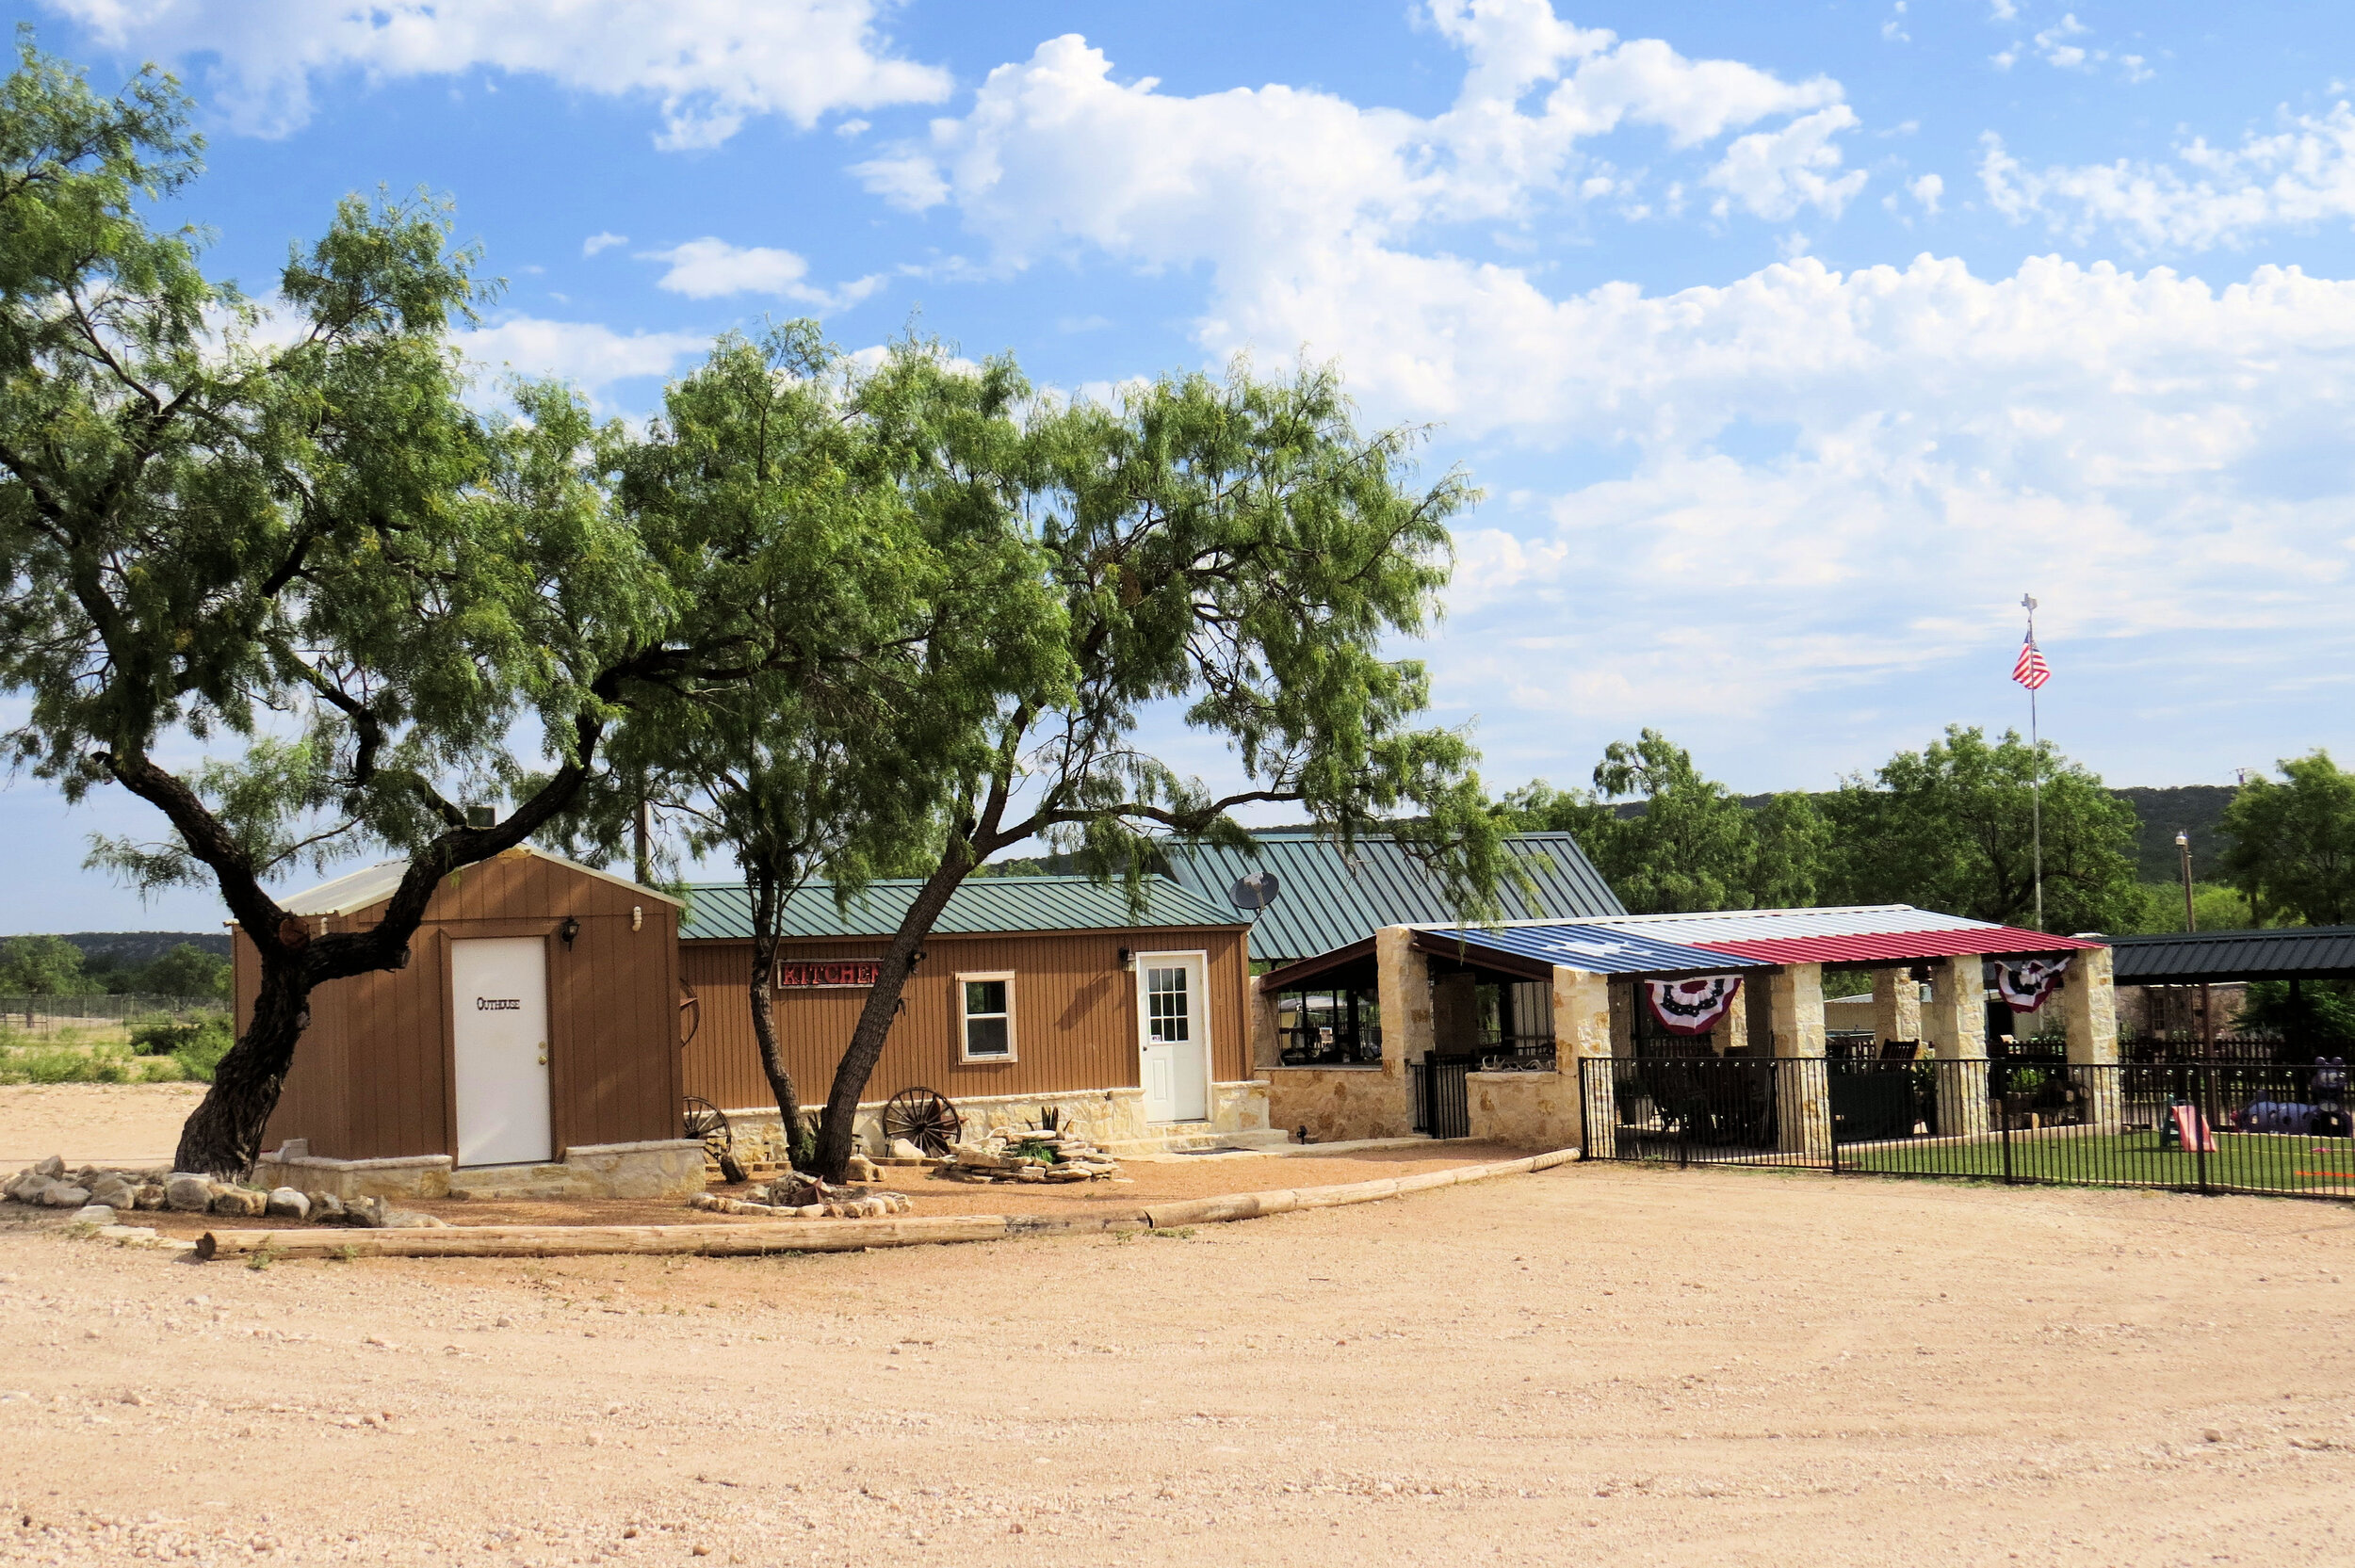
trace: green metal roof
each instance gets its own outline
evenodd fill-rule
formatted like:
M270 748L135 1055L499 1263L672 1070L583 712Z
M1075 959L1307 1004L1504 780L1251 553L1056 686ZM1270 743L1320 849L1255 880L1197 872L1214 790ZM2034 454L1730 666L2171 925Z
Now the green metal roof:
M1255 830L1260 853L1171 842L1162 847L1171 876L1203 898L1224 906L1236 881L1258 870L1275 872L1280 886L1276 902L1258 915L1249 943L1253 960L1287 963L1358 942L1385 926L1453 922L1460 912L1449 907L1436 880L1390 837L1360 839L1349 851L1304 828ZM1626 914L1626 910L1568 832L1513 834L1509 851L1536 883L1535 901L1511 887L1499 889L1505 920L1557 919Z
M933 931L941 935L1147 928L1230 927L1244 924L1243 917L1222 901L1208 901L1164 877L1146 880L1146 911L1132 914L1123 888L1072 876L973 877L954 891ZM780 920L780 935L791 939L889 937L923 884L914 878L876 880L846 907L839 910L830 887L804 888L787 900ZM693 884L679 933L682 940L745 940L753 935L749 894L742 882Z

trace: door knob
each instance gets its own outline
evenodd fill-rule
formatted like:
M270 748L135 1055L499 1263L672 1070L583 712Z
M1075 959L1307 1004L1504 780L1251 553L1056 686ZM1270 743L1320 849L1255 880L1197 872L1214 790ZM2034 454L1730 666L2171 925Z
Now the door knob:
M538 1047L538 1064L546 1065L549 1059L546 1043L543 1042Z

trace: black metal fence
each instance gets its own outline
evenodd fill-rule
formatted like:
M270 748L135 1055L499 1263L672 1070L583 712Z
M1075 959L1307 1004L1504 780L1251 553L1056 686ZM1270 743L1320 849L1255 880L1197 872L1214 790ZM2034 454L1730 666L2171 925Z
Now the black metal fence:
M2093 1065L2016 1060L1640 1059L1588 1057L1579 1064L1587 1158L1778 1166L1843 1172L2355 1199L2355 1130L2347 1069L2332 1063L2155 1062Z
M1441 1139L1469 1137L1470 1127L1468 1074L1478 1066L1478 1057L1468 1054L1446 1054L1432 1052L1418 1065L1410 1079L1410 1091L1414 1097L1415 1125L1413 1130Z

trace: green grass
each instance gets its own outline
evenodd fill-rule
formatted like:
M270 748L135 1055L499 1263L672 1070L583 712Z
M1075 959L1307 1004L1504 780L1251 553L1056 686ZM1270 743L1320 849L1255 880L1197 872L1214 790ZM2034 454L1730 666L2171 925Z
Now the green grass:
M207 1053L208 1040L171 1056L145 1057L136 1055L127 1043L110 1039L89 1040L70 1029L36 1042L13 1030L0 1029L0 1084L134 1083L209 1080L219 1055Z
M2201 1158L2181 1149L2161 1149L2156 1132L2079 1136L2038 1132L2016 1135L2010 1140L2010 1171L2015 1179L2078 1185L2126 1184L2193 1188L2201 1182ZM2217 1135L2217 1149L2205 1156L2205 1181L2212 1188L2355 1196L2355 1139L2223 1132ZM2006 1155L2000 1140L1968 1143L1925 1141L1842 1148L1842 1168L1895 1174L1927 1174L2002 1179Z

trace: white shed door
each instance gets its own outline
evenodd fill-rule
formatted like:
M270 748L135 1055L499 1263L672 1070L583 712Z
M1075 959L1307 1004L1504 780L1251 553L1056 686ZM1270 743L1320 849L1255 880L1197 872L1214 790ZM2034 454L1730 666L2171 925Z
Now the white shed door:
M1206 960L1201 954L1139 954L1137 960L1141 1033L1141 1074L1147 1122L1206 1121L1210 1115L1210 1043L1206 1001Z
M472 1166L542 1162L552 1158L545 943L539 938L462 940L451 943L458 1165Z

